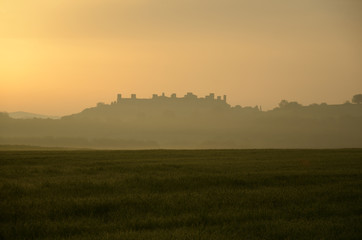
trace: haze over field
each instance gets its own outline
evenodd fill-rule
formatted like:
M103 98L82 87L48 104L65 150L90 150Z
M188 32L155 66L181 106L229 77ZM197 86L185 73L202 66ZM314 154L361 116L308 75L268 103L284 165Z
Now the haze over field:
M96 107L88 108L79 113L74 114L57 119L15 119L4 113L0 113L0 144L10 145L30 145L52 147L100 148L113 149L198 148L206 149L215 148L362 148L362 94L355 95L353 104L349 102L337 105L315 104L304 106L296 102L281 101L278 107L270 111L262 111L260 106L251 107L231 106L227 103L227 96L216 96L212 93L204 97L199 97L189 92L184 96L170 95L172 96L154 94L152 98L144 99L137 98L135 94L130 98L124 98L120 93L112 103L98 103Z
M57 1L39 0L2 0L0 6L0 111L14 112L22 111L59 116L77 113L99 101L110 102L119 91L125 94L137 93L139 97L149 97L153 93L175 93L182 95L190 91L202 96L212 92L227 93L230 105L254 106L261 105L265 111L276 107L281 99L294 100L306 105L325 102L330 104L343 103L353 95L362 92L362 1L352 0L279 0L275 1L263 0L195 0L173 1L151 0L61 0Z

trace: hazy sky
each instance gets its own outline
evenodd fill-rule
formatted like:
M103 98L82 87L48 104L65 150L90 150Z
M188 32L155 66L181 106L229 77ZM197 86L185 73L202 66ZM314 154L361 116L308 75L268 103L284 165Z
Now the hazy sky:
M227 94L229 103L233 105L261 105L265 110L277 106L281 99L295 100L303 104L318 103L343 103L357 93L362 93L362 1L354 0L171 0L0 0L0 111L25 111L55 115L72 114L101 101L108 102L115 100L117 92L127 96L134 92L140 97L151 97L152 93L176 93L181 96L190 91L202 96L212 92L220 95Z

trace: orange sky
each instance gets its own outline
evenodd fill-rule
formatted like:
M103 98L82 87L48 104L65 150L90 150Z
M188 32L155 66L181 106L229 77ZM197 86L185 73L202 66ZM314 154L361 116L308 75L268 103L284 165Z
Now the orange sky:
M276 107L281 99L295 100L303 104L320 103L343 103L354 95L362 92L362 1L354 0L281 0L277 1L261 0L185 0L175 1L153 0L57 0L0 0L0 111L24 111L54 115L72 114L101 101L106 102L113 101L119 92L126 96L135 93L140 97L151 97L152 93L176 93L181 96L190 91L202 97L212 91L218 95L228 94L228 103L234 105L260 105L265 109Z

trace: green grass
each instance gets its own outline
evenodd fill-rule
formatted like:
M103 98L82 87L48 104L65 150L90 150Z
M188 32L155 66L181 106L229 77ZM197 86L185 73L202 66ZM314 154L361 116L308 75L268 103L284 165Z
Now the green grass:
M0 239L173 239L342 239L362 239L362 150L356 149L344 150L212 150L198 151L166 150L144 151L0 151Z

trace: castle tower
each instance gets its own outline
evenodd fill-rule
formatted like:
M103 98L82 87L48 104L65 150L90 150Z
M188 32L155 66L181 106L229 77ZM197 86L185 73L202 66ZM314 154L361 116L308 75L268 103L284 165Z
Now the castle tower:
M197 99L197 96L192 93L193 92L189 92L183 97L186 99Z
M117 103L119 103L120 102L122 98L122 94L117 94Z
M226 102L227 96L225 94L223 97L223 101Z

